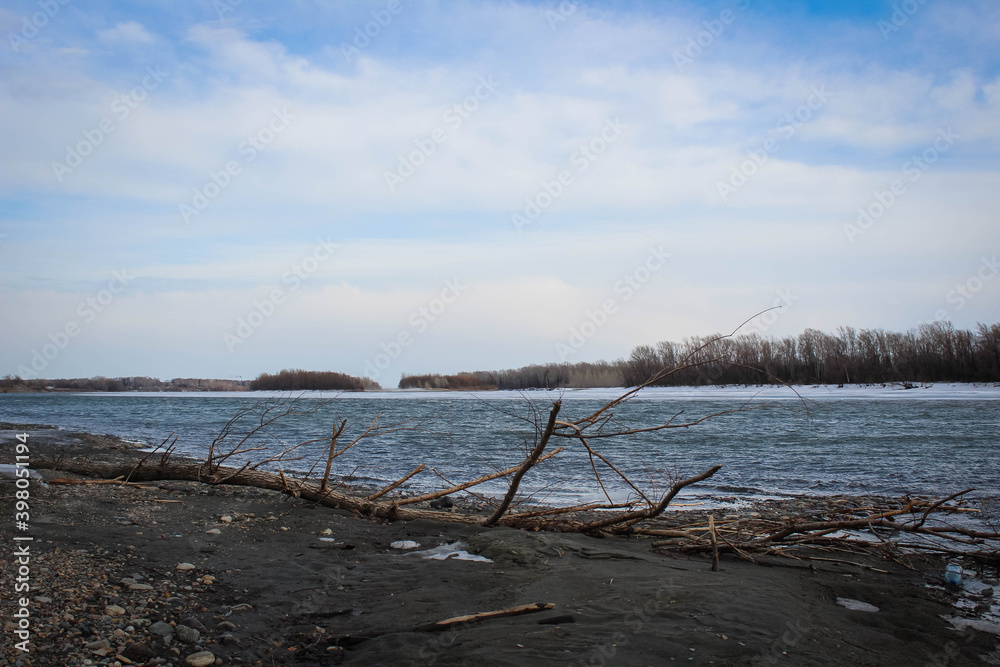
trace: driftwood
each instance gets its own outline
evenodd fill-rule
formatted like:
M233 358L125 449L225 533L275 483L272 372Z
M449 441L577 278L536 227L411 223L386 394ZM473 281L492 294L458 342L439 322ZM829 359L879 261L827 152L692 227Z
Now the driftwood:
M652 542L653 548L694 553L712 553L715 561L719 552L727 552L752 561L752 554L787 555L798 546L876 548L891 558L904 550L932 552L946 555L976 557L996 554L1000 543L1000 533L980 530L946 522L946 516L977 511L954 503L975 489L968 489L940 499L904 499L895 507L848 507L830 510L819 498L814 511L778 521L753 517L717 522L715 515L708 515L705 523L659 528L641 528L634 532L664 539ZM801 559L859 564L839 559L826 559L814 556L795 556Z
M451 618L440 621L409 627L345 635L331 638L328 643L332 646L349 646L387 635L408 632L442 632L459 625L499 618L524 615L548 610L555 607L555 603L536 603L516 606L500 610L470 614ZM570 622L574 619L570 616L563 616L558 619L563 620L568 618Z

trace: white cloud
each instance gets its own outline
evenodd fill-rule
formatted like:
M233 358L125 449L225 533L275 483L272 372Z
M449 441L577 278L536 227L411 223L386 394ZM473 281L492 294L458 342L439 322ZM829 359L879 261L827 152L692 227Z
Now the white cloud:
M155 37L145 29L142 24L132 21L117 23L114 28L102 30L98 32L98 38L102 41L113 43L150 44L155 41Z

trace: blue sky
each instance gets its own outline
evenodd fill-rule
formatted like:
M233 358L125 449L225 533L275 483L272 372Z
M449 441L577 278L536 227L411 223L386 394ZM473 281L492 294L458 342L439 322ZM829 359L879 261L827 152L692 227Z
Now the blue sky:
M618 358L638 344L730 330L749 316L780 301L782 310L754 330L777 336L844 325L906 329L937 318L965 327L998 319L1000 292L995 265L1000 204L1000 7L990 2L585 2L303 2L83 3L6 2L0 12L0 307L4 313L0 373L48 377L107 375L245 377L290 366L368 374L393 387L400 374L506 367L535 362Z

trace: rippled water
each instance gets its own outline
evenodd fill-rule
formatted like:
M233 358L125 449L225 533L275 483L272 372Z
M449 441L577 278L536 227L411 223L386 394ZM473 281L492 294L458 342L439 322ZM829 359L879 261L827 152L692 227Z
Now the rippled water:
M940 495L975 486L983 496L1000 497L1000 466L997 462L1000 419L1000 387L935 386L929 389L856 388L804 388L798 396L788 389L718 388L666 388L649 390L616 411L615 423L631 427L651 426L681 411L680 421L749 405L756 409L717 417L695 426L624 438L593 440L593 446L642 487L663 489L670 481L722 463L723 470L697 488L697 494L758 495L856 493ZM620 393L603 389L559 392L486 392L478 394L439 392L386 392L338 395L311 393L300 398L300 405L320 408L315 414L290 417L268 430L269 447L329 435L332 425L348 418L348 435L357 433L380 412L382 424L410 420L421 429L401 431L364 441L337 461L335 472L370 480L392 480L424 462L451 481L462 481L518 462L533 439L532 404L543 420L553 399L563 397L562 419L580 418ZM175 431L180 452L199 455L231 415L271 394L48 394L0 395L0 421L50 423L66 429L113 434L155 445ZM559 439L553 443L568 448L551 463L531 473L526 481L541 501L551 494L591 499L599 497L586 452L574 441ZM411 487L438 487L443 483L430 471L415 477ZM601 479L620 498L626 488L605 468ZM325 453L324 443L303 448L309 462ZM286 465L286 469L303 468L303 461Z

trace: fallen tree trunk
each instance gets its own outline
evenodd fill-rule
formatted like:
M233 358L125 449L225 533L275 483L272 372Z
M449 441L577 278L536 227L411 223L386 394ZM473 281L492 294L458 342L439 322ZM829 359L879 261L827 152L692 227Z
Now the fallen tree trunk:
M373 502L361 497L328 489L323 491L318 484L288 480L280 474L257 470L217 467L212 474L206 474L206 466L201 463L168 462L160 465L140 465L69 462L52 462L40 461L33 464L36 469L53 469L91 477L107 479L123 478L133 482L142 482L171 480L253 487L287 493L331 508L349 510L366 517L393 520L434 519L454 522L480 523L480 517L462 514L400 507L390 502Z

